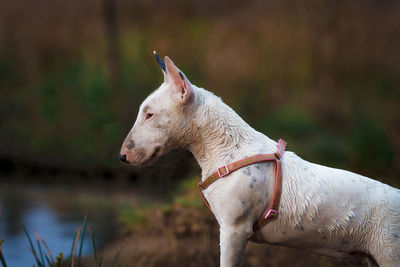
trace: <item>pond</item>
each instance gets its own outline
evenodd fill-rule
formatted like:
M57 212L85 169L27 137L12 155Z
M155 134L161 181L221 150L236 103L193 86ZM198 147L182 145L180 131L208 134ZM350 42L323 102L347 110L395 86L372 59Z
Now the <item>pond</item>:
M107 189L95 187L84 188L72 186L46 185L0 184L0 204L2 209L1 224L1 239L6 240L3 244L3 252L8 266L32 266L36 261L30 250L29 242L23 230L21 222L23 222L35 243L34 229L45 240L54 258L61 252L65 257L69 255L72 247L74 233L86 214L88 219L88 224L93 230L96 242L97 250L120 238L123 226L118 217L118 208L121 203L131 203L136 200L127 192L114 192ZM85 239L83 254L88 256L92 251L92 244L88 234Z

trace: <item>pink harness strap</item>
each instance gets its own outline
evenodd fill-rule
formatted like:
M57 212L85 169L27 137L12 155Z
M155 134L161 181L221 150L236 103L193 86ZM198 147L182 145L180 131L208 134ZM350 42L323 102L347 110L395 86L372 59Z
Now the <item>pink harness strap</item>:
M286 144L287 144L284 140L280 139L278 142L277 151L272 154L261 154L249 157L218 168L216 172L215 172L202 182L201 181L198 185L200 193L205 203L210 210L212 212L209 204L202 192L204 190L217 180L228 175L233 172L237 170L246 166L260 162L271 161L275 161L274 189L272 198L268 206L265 210L260 218L254 223L253 227L253 231L256 231L261 228L268 223L274 218L278 215L278 210L280 199L282 187L282 169L281 158L285 150Z

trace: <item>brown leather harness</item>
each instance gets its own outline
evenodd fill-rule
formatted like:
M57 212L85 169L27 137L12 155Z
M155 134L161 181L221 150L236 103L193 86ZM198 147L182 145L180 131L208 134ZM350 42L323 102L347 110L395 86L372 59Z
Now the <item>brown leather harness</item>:
M277 150L275 153L267 154L261 154L249 157L218 168L213 174L203 181L198 184L199 190L204 201L207 206L210 210L212 212L209 204L202 192L204 190L210 186L213 183L219 179L225 177L231 173L239 169L249 165L261 162L271 161L275 161L274 189L272 198L269 204L264 211L260 218L254 223L253 228L254 232L263 227L278 215L278 209L281 195L282 187L282 169L281 158L284 152L287 143L281 139L278 142Z

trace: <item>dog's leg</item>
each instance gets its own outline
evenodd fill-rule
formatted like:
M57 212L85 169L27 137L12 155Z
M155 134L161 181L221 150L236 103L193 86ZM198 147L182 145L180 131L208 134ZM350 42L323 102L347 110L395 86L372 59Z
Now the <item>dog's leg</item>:
M241 266L245 250L248 240L252 234L252 230L248 227L240 226L222 225L220 228L220 247L221 251L220 262L220 266L223 267Z

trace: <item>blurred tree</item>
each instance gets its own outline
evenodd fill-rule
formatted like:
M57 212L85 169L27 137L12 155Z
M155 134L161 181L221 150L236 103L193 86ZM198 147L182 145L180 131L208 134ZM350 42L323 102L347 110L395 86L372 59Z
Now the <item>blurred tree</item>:
M162 76L150 53L155 49L162 55L169 55L195 84L210 90L220 96L251 124L272 138L285 137L290 143L289 148L308 159L325 164L362 172L375 177L378 173L393 183L400 182L400 102L400 20L400 1L324 1L310 0L305 2L281 1L252 1L244 3L240 1L177 1L162 2L151 0L55 1L36 2L31 0L5 2L0 13L0 154L10 159L17 156L36 161L84 165L97 164L119 166L115 156L123 139L133 124L140 102L162 82ZM385 139L381 149L369 144L378 138ZM368 160L368 153L377 154Z

